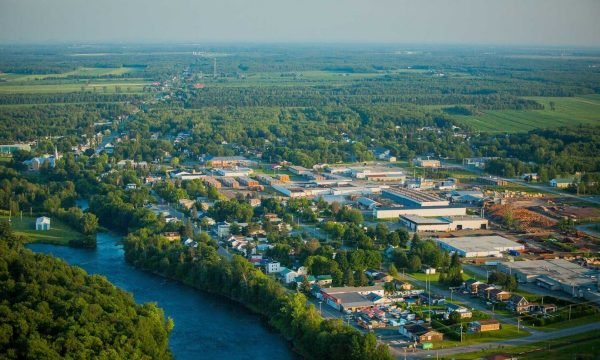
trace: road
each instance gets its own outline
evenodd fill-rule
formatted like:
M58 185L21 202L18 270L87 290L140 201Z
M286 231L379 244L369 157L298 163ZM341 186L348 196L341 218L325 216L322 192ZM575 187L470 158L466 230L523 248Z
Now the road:
M547 341L578 334L588 332L600 330L600 322L596 322L575 327L567 328L551 332L537 332L526 337L501 341L477 344L459 347L434 350L418 350L418 352L406 354L406 359L419 359L437 357L491 349L498 348L499 352L502 352L501 347L522 345L536 342ZM405 355L404 350L391 347L392 354L399 359L403 359Z

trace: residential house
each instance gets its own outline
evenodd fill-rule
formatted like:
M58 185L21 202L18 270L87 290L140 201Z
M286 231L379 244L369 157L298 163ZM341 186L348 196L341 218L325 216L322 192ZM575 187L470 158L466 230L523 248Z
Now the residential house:
M438 341L443 341L443 334L437 331L433 330L431 326L426 324L413 324L411 325L404 325L399 328L399 333L413 341L423 342Z
M460 314L460 319L471 318L472 316L472 312L467 308L459 305L453 304L452 305L451 303L446 305L447 310L449 314L454 313L454 312Z
M266 264L266 273L269 274L274 273L278 273L281 271L281 267L280 263L275 261L272 261Z
M286 284L286 285L291 283L294 282L296 277L299 276L297 272L287 268L281 268L283 269L279 272L279 276L282 282Z
M320 287L324 287L331 286L332 284L332 276L330 275L318 275L316 278L317 283Z
M501 329L501 325L499 321L494 319L491 319L487 320L480 320L473 322L469 324L469 329L474 332L483 332L499 330Z
M475 279L469 279L465 281L464 285L463 285L465 290L469 292L471 294L477 294L478 292L478 287L483 284L483 283Z
M488 300L499 301L503 302L511 298L511 294L510 292L499 289L493 289L489 291L488 290L487 297L488 295Z
M181 239L181 235L177 232L163 232L162 235L164 237L168 240L171 241L180 241Z
M518 313L522 313L527 312L530 310L531 306L529 302L525 297L518 295L512 295L508 302L507 302L509 307L514 311Z

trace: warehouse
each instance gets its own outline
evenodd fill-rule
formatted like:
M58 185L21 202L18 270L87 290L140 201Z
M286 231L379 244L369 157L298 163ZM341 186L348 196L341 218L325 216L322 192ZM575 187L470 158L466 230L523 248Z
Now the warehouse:
M463 237L439 239L434 239L443 250L453 253L456 252L460 256L469 258L476 257L502 257L502 253L511 250L525 250L523 245L500 236L493 235L491 236L467 237Z
M393 188L381 190L383 195L405 206L418 207L447 206L449 205L449 201L434 195L415 190L402 188Z
M534 283L538 286L551 290L562 291L570 295L578 297L587 297L585 293L590 293L597 289L597 281L598 272L594 271L563 259L553 259L551 260L543 260L523 261L508 263L503 263L498 265L498 270L504 273L515 275L519 282L525 282Z
M446 217L424 217L416 215L405 215L400 216L400 220L409 230L418 232L423 231L449 231L466 230L487 229L488 225L488 220L474 215L444 216Z
M453 216L466 215L466 207L462 206L435 206L431 207L385 207L375 208L373 211L373 217L377 219L386 219L397 218L403 215L415 215L425 217L448 216Z
M375 286L357 287L345 287L323 288L320 291L320 297L330 306L341 311L347 310L350 311L356 311L375 306L386 302L382 285L373 285Z

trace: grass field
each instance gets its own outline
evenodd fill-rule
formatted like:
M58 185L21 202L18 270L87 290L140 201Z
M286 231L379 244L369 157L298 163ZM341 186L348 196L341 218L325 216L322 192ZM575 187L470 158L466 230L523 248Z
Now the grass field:
M67 245L69 241L82 238L82 234L55 218L51 218L51 229L47 231L35 231L35 224L36 218L27 216L23 216L23 218L12 216L11 227L16 234L26 237L32 242L50 243L52 244ZM9 219L5 216L1 216L0 219Z
M483 111L483 114L471 116L453 116L453 118L469 125L480 131L491 132L525 132L537 128L541 128L565 126L571 126L579 124L600 124L600 95L586 95L588 96L570 97L534 97L528 98L536 101L544 105L545 110L529 110L525 111L511 110L497 110ZM555 106L555 110L551 110L550 102L554 102Z
M8 82L35 81L48 79L74 77L84 78L114 76L119 76L129 72L136 71L137 69L128 67L110 68L82 67L68 72L57 74L35 74L27 75L8 73L0 73L0 78L6 78Z
M119 87L121 93L135 93L142 92L144 86L149 83L139 79L133 79L129 81L119 79L118 81L96 81L89 83L67 82L60 84L37 84L33 82L23 85L7 83L0 85L0 95L5 94L30 94L41 93L45 94L58 93L81 92L83 86L83 90L89 92L95 92L99 94L108 93L116 93Z
M598 359L600 356L600 337L595 333L584 333L580 334L553 340L533 343L517 346L508 346L501 349L496 348L483 351L452 355L451 358L456 360L479 359L494 354L500 353L513 355L520 359L531 359L535 360L542 359Z

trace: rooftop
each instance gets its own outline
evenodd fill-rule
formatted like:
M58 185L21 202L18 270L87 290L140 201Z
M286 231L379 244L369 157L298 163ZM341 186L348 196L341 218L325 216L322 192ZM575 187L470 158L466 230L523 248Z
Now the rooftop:
M492 235L490 236L483 236L461 237L452 238L436 239L437 243L442 243L448 246L467 252L486 252L492 250L502 251L507 248L523 248L523 245L516 242L497 235Z

